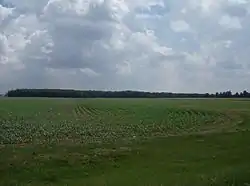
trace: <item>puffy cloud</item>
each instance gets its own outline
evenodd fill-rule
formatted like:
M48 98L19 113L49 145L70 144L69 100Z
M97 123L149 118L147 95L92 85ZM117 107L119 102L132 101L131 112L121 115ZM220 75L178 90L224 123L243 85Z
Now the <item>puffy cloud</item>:
M235 17L231 17L227 15L224 15L224 17L223 15L219 21L219 24L229 29L241 29L242 27L241 23L239 19L240 18Z
M191 29L188 23L182 20L177 20L179 21L171 21L170 24L171 29L176 32L187 32L191 31Z
M229 15L239 17L243 17L247 15L247 9L243 8L245 7L239 6L231 6L233 5L225 7L225 10Z
M0 23L2 23L6 18L12 14L13 9L4 7L4 6L0 4Z
M249 62L250 40L247 36L250 29L249 19L250 15L250 2L245 0L169 0L83 0L41 0L37 1L27 0L18 1L14 0L1 0L0 8L0 93L12 88L45 88L110 89L114 90L129 89L156 91L194 92L210 92L231 89L235 91L249 88L250 67Z

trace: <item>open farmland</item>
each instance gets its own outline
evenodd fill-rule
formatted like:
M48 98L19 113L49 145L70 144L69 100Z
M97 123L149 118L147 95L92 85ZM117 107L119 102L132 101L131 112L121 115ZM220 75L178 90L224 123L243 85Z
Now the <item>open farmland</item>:
M250 134L248 130L250 126L250 101L238 99L110 99L35 99L31 98L21 99L16 98L8 99L2 98L0 104L0 185L160 185L250 185Z

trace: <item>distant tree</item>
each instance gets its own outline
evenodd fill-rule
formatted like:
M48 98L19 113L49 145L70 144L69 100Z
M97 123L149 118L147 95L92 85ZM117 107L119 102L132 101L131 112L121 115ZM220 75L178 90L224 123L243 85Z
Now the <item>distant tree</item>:
M231 91L222 92L214 94L204 93L206 94L188 93L181 93L159 92L153 92L131 91L93 91L89 90L85 91L77 90L52 89L51 89L18 89L14 90L11 90L6 93L6 96L11 97L53 97L76 98L204 98L215 97L219 98L240 97L250 97L250 93L246 91L233 95Z
M248 97L248 93L245 89L243 92L243 97Z
M233 97L232 96L232 92L231 91L227 91L225 94L227 98Z
M240 96L238 92L236 92L234 96L235 97L239 97Z

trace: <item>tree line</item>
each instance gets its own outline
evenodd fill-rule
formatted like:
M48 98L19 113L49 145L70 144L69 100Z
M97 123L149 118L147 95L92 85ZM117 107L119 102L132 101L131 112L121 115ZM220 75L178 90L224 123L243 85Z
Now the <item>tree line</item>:
M250 93L245 90L241 92L236 92L234 95L231 91L219 92L212 94L206 93L202 94L198 93L182 93L160 92L153 92L131 91L101 91L83 90L79 90L57 89L14 89L16 90L11 90L6 93L5 96L8 97L48 97L57 98L55 97L62 98L250 98Z

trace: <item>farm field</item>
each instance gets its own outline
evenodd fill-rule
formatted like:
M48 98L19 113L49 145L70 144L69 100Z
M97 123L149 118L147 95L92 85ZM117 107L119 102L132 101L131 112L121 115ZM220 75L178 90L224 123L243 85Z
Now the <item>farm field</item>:
M69 99L1 98L0 103L0 185L52 185L56 186L67 185L87 185L94 186L109 185L113 186L120 185L158 186L165 185L177 186L206 185L250 186L250 100L238 99Z

